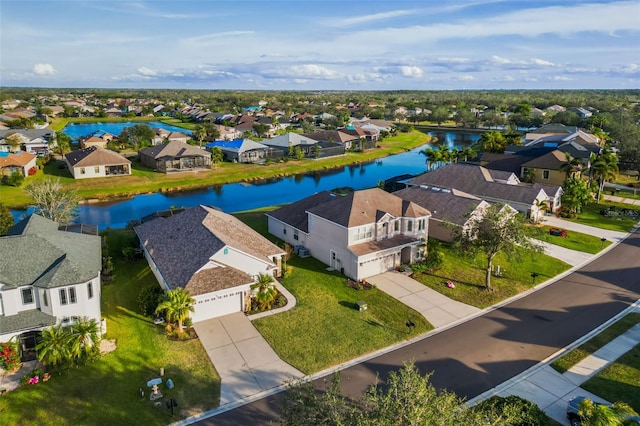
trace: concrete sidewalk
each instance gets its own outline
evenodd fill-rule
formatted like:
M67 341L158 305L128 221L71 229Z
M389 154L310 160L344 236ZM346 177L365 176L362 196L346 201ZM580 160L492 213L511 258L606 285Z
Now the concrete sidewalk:
M595 375L601 370L640 343L640 324L636 324L626 332L610 342L574 366L563 374L559 374L549 364L559 356L555 356L533 368L470 401L472 405L492 396L497 395L501 396L516 395L536 403L550 417L564 425L570 425L566 415L566 407L569 400L577 396L585 396L595 401L605 403L609 402L598 396L584 390L579 386ZM603 330L598 329L574 344L572 348L578 346ZM638 302L615 318L619 318L631 312L640 312ZM566 353L562 352L560 356Z
M534 242L542 246L545 254L563 261L572 266L578 266L590 260L595 255L588 253L569 249L556 245L539 240L534 239Z
M399 272L391 271L376 276L367 278L367 281L373 284L378 288L421 314L436 328L440 328L479 313L481 309L455 301Z
M618 242L627 237L628 233L593 227L573 222L552 216L545 216L542 220L542 224L550 226L565 229L570 231L574 231L606 239L613 242Z

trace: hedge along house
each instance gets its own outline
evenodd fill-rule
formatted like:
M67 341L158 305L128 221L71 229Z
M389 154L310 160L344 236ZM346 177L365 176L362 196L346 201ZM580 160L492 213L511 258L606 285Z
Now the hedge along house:
M290 244L304 246L313 257L353 279L360 280L388 271L402 264L408 264L424 259L428 233L429 211L412 202L401 199L378 188L357 191L345 196L336 195L325 191L267 213L269 232Z
M238 312L245 311L252 285L261 273L279 277L281 273L281 260L285 252L236 218L217 209L200 205L168 217L160 217L134 227L146 259L163 290L184 288L196 301L191 317L194 322Z
M43 328L57 324L71 324L76 317L85 317L101 323L101 291L100 282L101 260L101 242L97 232L91 235L62 230L57 223L33 214L11 228L6 236L0 238L0 258L4 261L0 271L0 341L7 341L14 338L19 341L23 360L35 359L36 337Z

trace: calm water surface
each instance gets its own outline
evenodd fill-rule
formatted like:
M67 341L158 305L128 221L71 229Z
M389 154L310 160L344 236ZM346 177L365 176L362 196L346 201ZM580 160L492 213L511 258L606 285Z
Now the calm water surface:
M173 132L181 132L190 135L192 131L178 127L155 121L149 122L141 122L128 122L106 123L71 123L64 127L62 131L71 137L75 141L77 141L79 137L84 137L99 131L103 131L118 136L124 128L133 126L137 124L145 124L152 128L161 128Z
M356 190L374 187L380 181L404 174L416 175L426 171L426 157L419 152L429 145L425 145L407 152L383 158L369 163L347 166L326 171L265 180L260 182L227 184L193 191L170 193L159 193L139 195L128 199L81 205L79 209L78 223L98 225L100 229L125 227L130 220L137 220L146 215L173 207L191 207L201 204L214 206L230 213L289 203L321 191L344 187L350 187ZM438 135L439 141L458 148L469 145L474 140L472 135L456 138L457 134L448 132ZM24 215L25 211L14 211L14 216Z

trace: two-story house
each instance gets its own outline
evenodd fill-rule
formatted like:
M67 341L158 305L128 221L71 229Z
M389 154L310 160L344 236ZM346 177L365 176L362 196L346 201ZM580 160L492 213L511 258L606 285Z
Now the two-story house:
M0 255L3 265L0 269L0 341L7 341L14 337L19 340L23 359L34 359L37 334L45 327L57 324L70 324L75 318L82 317L93 319L99 324L101 320L101 293L100 282L101 260L101 242L99 236L60 230L57 223L32 213L25 219L12 227L6 236L0 238Z
M402 199L378 188L352 192L344 196L338 195L325 191L267 213L269 232L292 245L305 247L313 257L353 279L359 280L382 273L403 264L409 264L425 257L430 212L416 204Z

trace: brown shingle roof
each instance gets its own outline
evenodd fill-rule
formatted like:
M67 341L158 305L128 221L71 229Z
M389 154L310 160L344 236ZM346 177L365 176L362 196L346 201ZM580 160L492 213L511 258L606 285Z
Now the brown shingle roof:
M433 219L454 223L462 226L467 220L467 215L473 211L482 203L481 199L472 195L454 189L446 192L434 190L430 188L422 188L417 186L400 190L393 193L395 195L403 199L413 202L430 211Z
M25 166L37 156L23 151L14 154L10 154L5 157L0 157L0 168L4 167L13 166Z
M319 216L346 227L351 227L374 223L386 212L395 217L417 217L430 215L429 211L411 202L402 199L379 188L373 188L365 190L356 191L344 197L337 197L330 201L309 209L310 213Z
M157 218L136 227L135 231L169 286L173 288L191 286L198 291L203 291L203 284L213 271L196 277L200 270L209 263L210 258L227 246L243 252L265 262L271 262L273 256L284 254L283 250L276 246L236 218L221 211L203 205L187 209L183 212L166 218ZM220 276L227 276L231 280L226 288L232 287L242 280L239 274L221 270L215 272L217 278L209 282L207 289L214 291L224 284Z
M555 150L542 156L529 161L522 164L522 167L531 168L535 168L555 170L560 170L563 165L567 164L567 160L565 154L559 150Z
M123 156L115 152L95 146L87 148L73 151L64 156L71 167L88 167L102 165L112 165L131 164L131 162Z
M330 201L339 196L327 191L323 191L298 201L284 206L265 215L270 216L303 232L308 233L308 221L307 210Z

